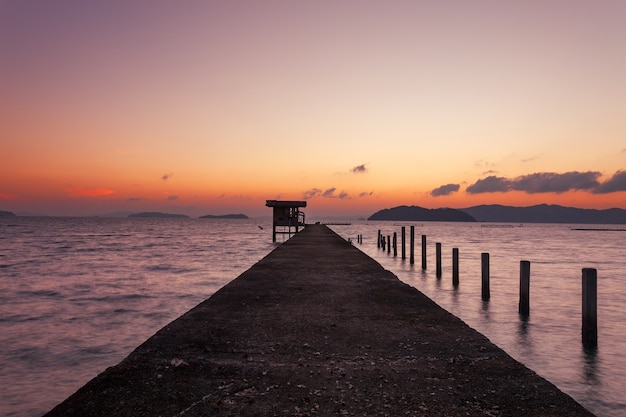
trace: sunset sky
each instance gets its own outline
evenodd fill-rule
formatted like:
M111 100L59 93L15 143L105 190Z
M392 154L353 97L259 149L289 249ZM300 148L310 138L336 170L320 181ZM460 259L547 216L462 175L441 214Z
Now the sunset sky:
M401 205L462 208L480 204L531 205L545 203L586 208L626 208L626 0L608 0L304 1L0 0L0 210L57 215L99 215L115 212L159 211L192 215L242 213L252 216L270 215L265 199L308 200L307 216L367 216L380 209Z

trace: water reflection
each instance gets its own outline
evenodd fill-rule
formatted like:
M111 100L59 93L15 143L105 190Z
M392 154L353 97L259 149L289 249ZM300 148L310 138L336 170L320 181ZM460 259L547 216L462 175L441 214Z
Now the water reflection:
M599 375L598 352L597 347L591 347L587 348L583 348L583 358L584 362L583 371L583 378L586 384L590 385L595 386L601 385L601 379Z

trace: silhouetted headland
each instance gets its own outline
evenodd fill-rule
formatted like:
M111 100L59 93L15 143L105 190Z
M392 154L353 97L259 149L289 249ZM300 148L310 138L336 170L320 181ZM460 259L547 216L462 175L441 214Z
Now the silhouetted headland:
M242 214L234 214L216 215L212 215L207 215L201 216L198 218L207 219L249 219L248 215Z
M499 205L483 205L460 209L471 215L479 221L486 222L536 223L563 223L586 224L626 224L626 210L616 208L600 210L594 209L584 209L554 205L541 204L527 207L515 207Z
M0 210L0 217L12 217L17 216L13 213L8 211L4 211Z
M159 331L117 365L107 369L46 415L67 417L78 416L293 416L298 415L409 416L474 416L478 415L525 416L593 416L589 412L549 382L516 361L482 335L437 305L416 289L405 284L375 261L323 225L309 225L205 301Z
M394 208L384 209L379 211L370 216L367 220L382 220L405 221L425 221L466 222L475 222L476 220L470 215L460 210L448 208L428 209L417 206L399 206Z

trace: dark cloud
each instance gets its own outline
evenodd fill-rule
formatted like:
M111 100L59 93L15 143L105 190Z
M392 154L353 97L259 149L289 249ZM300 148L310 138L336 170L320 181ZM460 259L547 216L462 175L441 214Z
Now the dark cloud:
M361 165L356 166L351 169L350 172L357 174L362 173L366 173L367 171L365 164L361 164Z
M313 188L304 192L303 193L303 199L307 200L316 197L345 199L350 198L349 194L342 190L339 194L335 194L336 190L337 191L336 187L332 187L323 191L317 188Z
M626 191L626 170L620 170L615 173L611 178L598 186L593 192L599 194L615 192Z
M373 195L373 191L369 191L371 192L362 192L357 195L360 197L367 197Z
M173 176L173 173L170 173L162 175L161 179L166 182Z
M555 173L536 173L519 177L511 181L513 191L514 190L526 192L530 194L551 192L558 193L563 193L572 190L593 190L599 186L597 179L601 174L598 172L578 172L574 171L561 174Z
M125 201L130 202L136 202L144 200L143 198L138 198L139 197L135 198L129 198Z
M447 184L432 190L430 194L435 197L448 195L459 190L460 186L459 184Z
M321 190L317 188L313 188L309 190L303 192L303 199L306 200L307 200L320 195L322 191L323 190Z
M626 191L626 171L620 170L613 175L610 179L602 183L598 180L602 173L595 171L580 172L576 171L561 173L556 173L548 172L531 174L517 177L513 179L502 177L490 176L479 180L475 183L467 187L466 191L471 194L495 192L520 191L531 194L542 193L564 193L570 191L587 191L598 194L615 192Z
M171 201L177 200L178 198L178 196L174 195L169 195L167 199Z
M477 182L467 187L466 191L471 194L487 193L492 192L505 192L510 190L511 185L511 181L502 177L490 176L483 179L478 180Z

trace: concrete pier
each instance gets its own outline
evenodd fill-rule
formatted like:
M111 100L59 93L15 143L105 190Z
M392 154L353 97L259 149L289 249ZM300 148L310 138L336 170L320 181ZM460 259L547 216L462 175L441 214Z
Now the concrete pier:
M45 416L161 416L165 417L226 416L463 416L592 416L589 412L553 385L516 361L460 320L439 307L417 290L399 281L397 277L323 225L310 225L202 303L155 334L119 364L106 370Z

